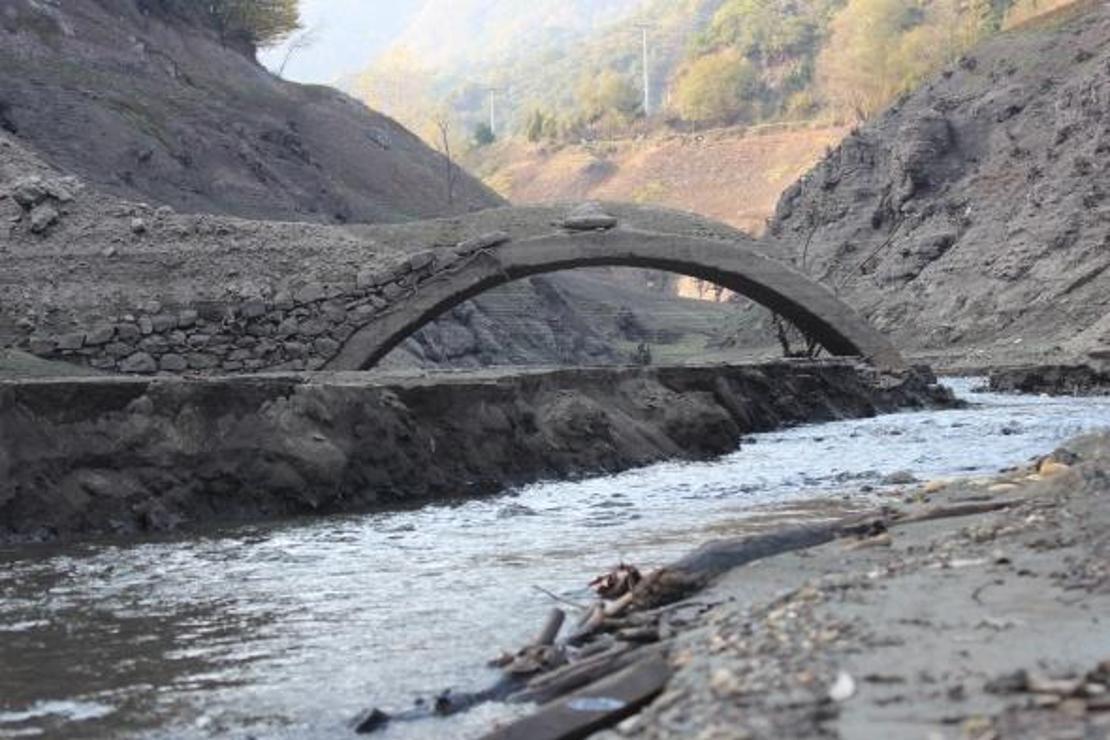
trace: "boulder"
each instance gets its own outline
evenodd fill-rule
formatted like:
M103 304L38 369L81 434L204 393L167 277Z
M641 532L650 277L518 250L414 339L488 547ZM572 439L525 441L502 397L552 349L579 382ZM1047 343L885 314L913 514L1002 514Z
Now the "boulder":
M48 203L41 203L35 206L31 212L30 230L37 234L45 232L48 228L60 219L60 212L52 205Z

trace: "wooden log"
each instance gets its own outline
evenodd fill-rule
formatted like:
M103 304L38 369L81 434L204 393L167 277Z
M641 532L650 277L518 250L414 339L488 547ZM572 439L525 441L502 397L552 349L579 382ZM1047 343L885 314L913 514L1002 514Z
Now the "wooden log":
M614 675L542 708L536 713L486 735L482 740L578 740L613 725L636 712L663 691L672 674L670 666L662 656L656 655L637 662Z
M537 636L533 644L537 646L548 646L553 645L561 629L566 618L566 614L562 609L554 608L550 612L542 630Z
M513 701L544 704L590 684L620 670L650 654L662 654L662 650L656 645L651 651L625 643L617 645L607 651L536 677L529 681L526 687L513 696Z

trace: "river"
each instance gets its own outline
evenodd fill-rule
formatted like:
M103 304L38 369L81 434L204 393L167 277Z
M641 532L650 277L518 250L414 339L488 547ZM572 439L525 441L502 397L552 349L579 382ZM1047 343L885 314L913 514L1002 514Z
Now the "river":
M753 529L770 521L810 519L870 503L861 488L880 488L883 476L905 470L921 478L989 474L1032 457L1083 431L1110 427L1110 399L1047 398L970 393L974 380L948 381L972 405L967 409L909 413L790 429L746 438L738 452L711 463L657 465L609 477L534 485L495 498L405 511L237 527L163 540L0 549L0 737L289 738L345 736L351 717L371 706L397 709L440 689L480 689L497 676L479 667L500 651L527 643L552 603L535 585L579 601L589 599L584 583L621 560L648 567L666 562L708 539ZM520 709L491 705L450 720L433 720L390 729L385 738L472 737Z

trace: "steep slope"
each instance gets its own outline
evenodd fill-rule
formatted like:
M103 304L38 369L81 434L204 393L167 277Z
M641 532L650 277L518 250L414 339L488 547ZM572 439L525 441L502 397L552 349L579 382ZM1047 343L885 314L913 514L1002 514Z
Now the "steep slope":
M695 135L670 134L592 146L569 145L562 147L531 145L516 139L498 143L476 154L474 172L507 199L520 204L593 199L647 203L696 212L756 235L763 233L780 194L848 133L845 127L782 126L750 131L740 128L715 130Z
M904 347L980 365L1020 359L1076 358L1110 344L1110 45L1110 9L1104 3L1082 2L1069 11L992 39L859 130L781 198L767 245L831 286Z
M165 18L155 11L159 3L135 0L3 0L0 11L0 127L30 144L54 165L110 193L134 200L152 201L184 211L209 212L256 218L334 222L377 222L429 217L499 205L498 197L468 176L460 175L453 201L448 203L444 159L399 125L330 88L295 85L278 80L247 55L223 46L213 33Z

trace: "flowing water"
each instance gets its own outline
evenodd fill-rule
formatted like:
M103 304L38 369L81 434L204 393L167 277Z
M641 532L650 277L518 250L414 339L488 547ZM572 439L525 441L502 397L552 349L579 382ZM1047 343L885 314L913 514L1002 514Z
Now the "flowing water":
M526 643L552 604L535 586L585 601L588 579L623 559L646 567L667 562L707 539L750 530L762 521L819 517L842 505L842 494L878 485L883 476L904 469L921 478L987 474L1030 458L1085 430L1110 427L1110 400L969 394L972 380L951 383L974 406L961 410L910 413L797 428L750 437L738 452L711 463L670 463L587 481L537 484L500 497L450 506L434 505L415 510L241 527L171 540L0 550L0 738L19 737L347 737L350 717L371 706L402 708L438 689L481 689L497 675L480 667L500 650ZM451 720L434 720L391 729L384 737L474 737L513 710L491 705Z

